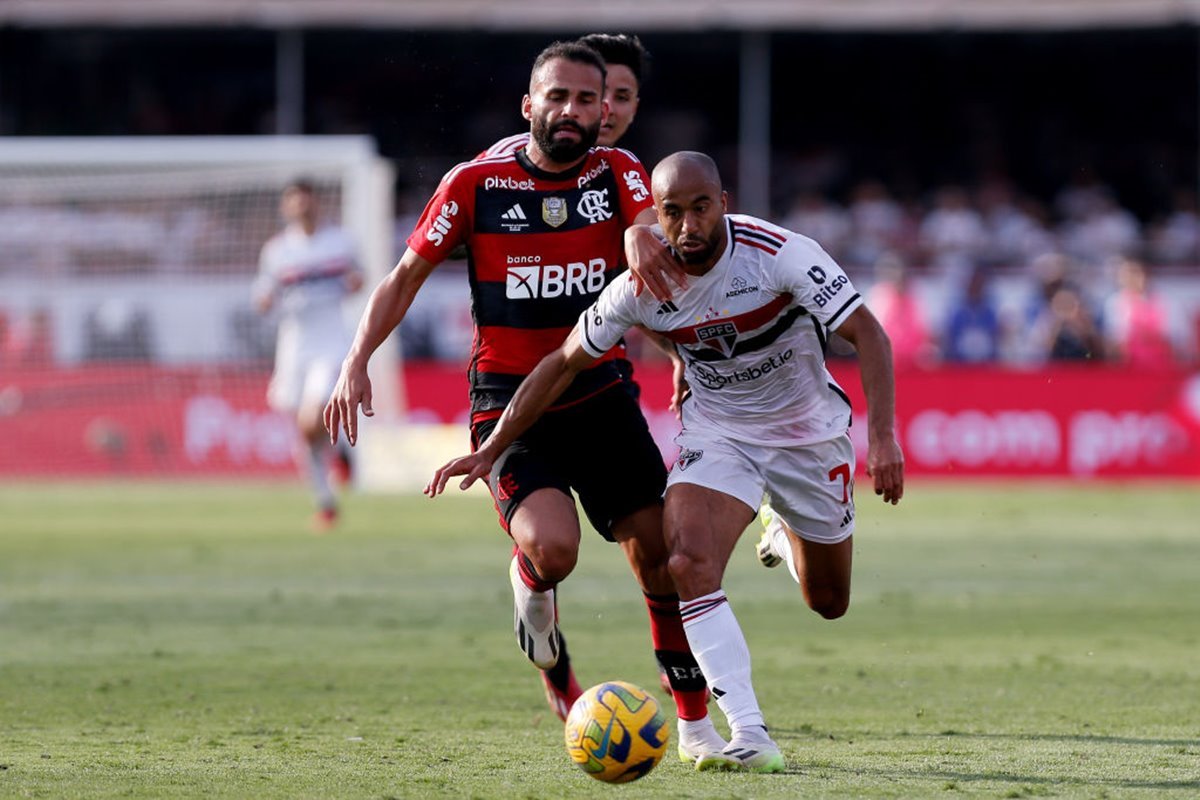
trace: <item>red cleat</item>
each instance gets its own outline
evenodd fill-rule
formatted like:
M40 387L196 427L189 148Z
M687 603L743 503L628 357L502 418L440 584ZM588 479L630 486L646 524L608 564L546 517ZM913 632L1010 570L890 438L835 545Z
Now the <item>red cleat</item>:
M313 515L312 526L315 533L323 533L327 532L336 526L338 517L337 508L331 507L329 508L321 508Z
M551 708L560 719L565 722L570 710L574 703L582 694L582 690L575 677L573 669L569 673L567 688L565 692L557 688L551 681L546 671L540 671L541 678L544 685L546 699Z

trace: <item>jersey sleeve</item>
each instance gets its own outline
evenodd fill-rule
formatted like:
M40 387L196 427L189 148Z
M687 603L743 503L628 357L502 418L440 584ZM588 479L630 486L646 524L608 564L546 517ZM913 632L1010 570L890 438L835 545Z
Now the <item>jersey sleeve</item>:
M780 283L776 288L781 292L790 292L798 301L807 310L829 330L836 330L854 310L863 304L863 299L841 267L814 241L794 234L780 252L776 280Z
M272 255L275 239L273 238L265 243L260 252L258 272L251 288L252 298L258 303L272 298L278 289L278 280L272 268L273 260Z
M638 322L634 294L634 283L631 276L626 274L616 278L605 288L595 302L581 314L578 323L581 344L586 353L598 359L618 344L625 333Z
M425 208L415 228L408 238L406 244L419 255L432 263L437 264L445 260L456 246L465 242L471 229L471 210L474 194L473 172L456 167L445 176Z
M643 165L631 152L621 149L614 149L612 153L612 165L616 173L622 221L628 227L642 211L653 206L653 201L649 189L650 179Z

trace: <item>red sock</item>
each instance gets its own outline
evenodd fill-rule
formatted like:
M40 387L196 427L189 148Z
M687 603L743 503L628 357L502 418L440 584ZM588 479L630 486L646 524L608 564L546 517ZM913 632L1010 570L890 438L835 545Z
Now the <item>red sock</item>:
M517 559L518 572L524 584L534 592L543 592L556 588L556 582L545 581L536 571L528 557L521 552L514 543L513 552Z
M655 595L645 594L645 599L649 611L652 639L656 656L670 683L679 718L683 720L698 720L707 717L707 688L702 672L691 652L681 620L678 595Z

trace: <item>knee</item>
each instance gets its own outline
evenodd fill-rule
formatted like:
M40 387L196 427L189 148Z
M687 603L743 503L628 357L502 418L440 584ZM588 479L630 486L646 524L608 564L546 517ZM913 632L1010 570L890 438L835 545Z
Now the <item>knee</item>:
M686 548L677 548L670 554L668 562L668 572L678 592L683 596L696 597L713 592L720 588L721 577L713 560Z
M850 599L848 594L832 590L811 592L807 598L809 607L827 621L837 619L847 614Z
M543 580L550 582L560 582L570 575L576 564L578 556L578 549L577 544L553 540L542 542L535 542L526 553L538 574Z

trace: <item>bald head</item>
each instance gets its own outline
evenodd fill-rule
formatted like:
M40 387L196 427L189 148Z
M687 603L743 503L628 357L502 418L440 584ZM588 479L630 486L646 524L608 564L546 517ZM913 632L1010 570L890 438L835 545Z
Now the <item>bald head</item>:
M681 151L664 158L655 168L652 175L652 192L659 221L668 240L683 262L685 271L699 276L711 269L724 251L727 237L724 222L726 199L716 165L708 155L692 151Z
M719 172L715 163L708 155L695 151L680 151L663 158L654 169L652 176L652 192L655 197L674 193L684 186L707 186L714 197L720 195L722 190Z

